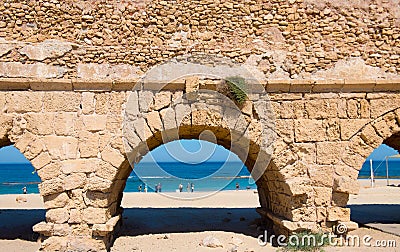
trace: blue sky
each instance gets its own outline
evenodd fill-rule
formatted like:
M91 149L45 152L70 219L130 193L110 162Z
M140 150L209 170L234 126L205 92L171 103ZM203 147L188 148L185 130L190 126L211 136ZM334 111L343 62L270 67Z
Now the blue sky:
M191 163L200 163L206 161L223 161L227 160L234 162L240 161L237 156L221 146L204 141L192 140L181 140L168 143L157 148L143 158L141 162L151 162L153 158L160 162L172 162L178 160ZM27 163L29 162L17 149L12 146L8 146L0 149L0 163ZM397 151L385 145L382 145L374 151L367 159L371 158L374 160L383 160L386 156L398 154Z

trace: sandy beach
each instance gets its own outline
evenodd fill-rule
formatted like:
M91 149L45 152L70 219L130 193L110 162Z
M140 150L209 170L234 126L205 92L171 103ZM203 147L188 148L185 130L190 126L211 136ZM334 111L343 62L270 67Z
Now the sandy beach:
M122 204L125 209L123 216L123 224L111 251L117 252L128 251L236 251L273 251L277 249L269 244L262 248L257 242L258 231L254 221L260 216L253 209L259 206L257 191L250 191L222 191L208 197L203 193L172 193L166 194L144 193L125 193ZM361 223L361 228L352 232L352 235L370 235L377 240L397 240L397 248L380 248L363 246L359 248L350 247L328 247L324 251L398 251L400 246L400 237L395 235L400 229L400 206L400 187L386 186L386 180L376 181L375 187L371 189L369 180L360 180L360 195L350 195L349 206L352 210L352 219ZM36 240L38 236L31 231L31 226L45 219L45 211L41 197L35 193L26 195L0 195L0 246L3 251L36 251L40 245ZM210 248L201 245L203 239L210 236L218 239L224 247ZM26 202L18 203L15 198L19 196L26 198ZM189 196L201 198L196 200L176 199ZM390 182L396 185L400 184L400 180L394 180ZM377 223L385 226L372 226Z

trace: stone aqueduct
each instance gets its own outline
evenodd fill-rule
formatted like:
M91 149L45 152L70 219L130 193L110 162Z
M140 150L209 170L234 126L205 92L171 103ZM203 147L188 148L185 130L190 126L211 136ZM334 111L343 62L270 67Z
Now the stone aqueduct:
M350 1L346 4L314 0L226 1L64 1L46 1L0 1L0 101L1 113L0 146L14 145L31 161L42 181L39 187L46 209L46 220L34 226L34 230L44 236L41 250L82 251L107 250L112 242L114 229L121 217L120 204L125 183L131 170L128 160L138 160L149 149L177 138L197 138L205 129L214 132L218 143L229 149L244 140L250 145L248 152L242 152L241 146L232 149L252 171L263 171L257 183L261 207L258 211L263 217L272 221L276 232L285 233L305 229L315 230L331 228L340 222L353 229L358 225L350 221L350 211L346 206L349 194L358 193L357 175L366 157L383 142L400 151L400 53L398 1ZM225 56L254 75L264 89L249 95L249 99L234 116L228 113L229 108L218 103L216 88L224 83L223 78L195 74L172 80L164 77L169 73L160 71L159 77L143 84L140 79L149 71L172 59L173 71L179 72L182 66L196 62L183 62L181 56L198 54ZM127 115L132 126L124 129ZM204 63L211 68L218 64L212 61ZM194 101L185 96L193 94L197 97ZM267 167L261 167L265 160L271 161ZM201 90L213 90L209 95Z

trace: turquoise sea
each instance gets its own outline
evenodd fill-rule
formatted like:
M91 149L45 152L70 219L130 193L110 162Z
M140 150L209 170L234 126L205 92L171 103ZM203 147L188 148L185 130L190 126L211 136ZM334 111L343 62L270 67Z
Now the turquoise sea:
M147 184L149 192L153 191L156 184L160 183L164 192L169 192L176 191L180 183L183 185L183 191L187 191L187 185L193 183L196 191L234 190L238 182L240 190L251 189L256 189L256 186L251 178L247 168L240 162L208 162L197 164L190 164L175 162L165 162L163 163L139 163L129 177L126 184L125 192L137 192L139 185L142 185L142 191ZM38 186L40 179L34 169L30 164L0 164L0 194L15 194L22 193L22 188L27 187L28 193L38 193ZM385 161L378 160L374 160L373 165L376 178L386 178L386 166ZM400 160L389 160L389 178L400 179ZM370 169L369 162L365 162L359 174L359 178L370 178Z
M131 173L126 183L125 192L137 192L140 185L142 185L142 190L147 185L149 193L153 191L156 184L160 183L163 192L172 192L177 190L180 183L182 183L184 192L187 190L187 184L194 184L194 191L201 191L230 190L235 190L237 182L239 185L239 189L256 189L256 186L251 178L247 169L241 162L230 162L226 163L220 162L207 162L199 164L190 164L175 162L167 162L163 163L140 163L135 166L135 170ZM38 186L40 179L34 169L30 164L0 164L0 194L16 194L21 193L23 187L27 187L28 193L38 193Z

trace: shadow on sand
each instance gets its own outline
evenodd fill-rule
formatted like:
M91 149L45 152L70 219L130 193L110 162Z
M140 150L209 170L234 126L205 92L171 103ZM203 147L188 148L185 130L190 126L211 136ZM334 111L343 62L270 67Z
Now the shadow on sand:
M37 241L38 234L34 233L32 230L33 225L45 220L45 209L25 210L8 209L6 210L0 210L0 239L20 239L30 241Z
M400 224L400 204L364 204L360 205L347 205L351 210L351 219L356 222L363 224L373 223L396 224Z
M124 209L122 225L116 236L132 236L148 234L155 234L181 232L223 231L226 231L245 234L250 236L257 237L258 232L254 221L260 217L253 208L130 208ZM24 210L9 209L5 210L0 210L0 239L19 239L36 242L38 235L32 231L32 226L40 222L45 220L45 210L40 209L34 210Z
M185 232L220 231L228 231L256 237L259 235L254 221L260 217L254 208L129 208L124 210L122 225L118 233L119 236L132 236L136 235Z

